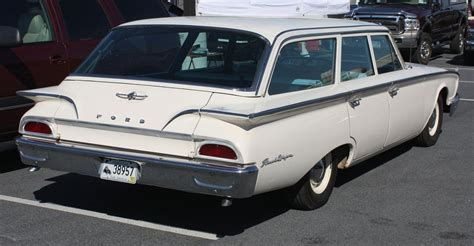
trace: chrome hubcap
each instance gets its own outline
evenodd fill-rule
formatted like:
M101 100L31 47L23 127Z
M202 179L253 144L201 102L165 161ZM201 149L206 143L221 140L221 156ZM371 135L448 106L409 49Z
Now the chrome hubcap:
M437 104L430 118L430 120L428 126L428 130L430 135L433 136L436 134L439 122L439 105Z
M431 55L431 47L429 43L425 41L423 41L420 48L421 50L420 54L423 59L428 59Z
M324 159L320 161L314 166L310 172L310 182L311 188L314 193L319 194L323 193L327 188L330 180L331 179L332 167L330 157L325 157Z
M465 43L464 38L464 36L461 32L459 35L459 43L460 41L459 46L460 50L463 50L464 46L464 41Z

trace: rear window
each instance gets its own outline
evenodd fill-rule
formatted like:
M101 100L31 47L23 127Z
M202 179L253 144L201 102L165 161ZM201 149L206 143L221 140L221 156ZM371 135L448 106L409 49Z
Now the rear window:
M161 0L141 0L137 1L125 0L114 0L114 1L122 16L125 22L128 22L143 19L163 17L168 16L167 12L162 4Z
M243 90L249 90L253 89L255 79L267 42L257 35L228 30L219 30L208 28L194 28L162 27L152 27L120 28L111 32L85 62L77 69L76 74L84 75L129 78L135 78L145 80L173 83L205 85Z

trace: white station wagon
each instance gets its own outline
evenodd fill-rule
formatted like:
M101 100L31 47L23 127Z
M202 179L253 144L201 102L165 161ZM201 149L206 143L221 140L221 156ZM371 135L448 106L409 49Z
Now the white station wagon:
M334 186L337 170L349 167L403 142L414 139L422 146L434 145L440 135L444 111L453 113L459 100L457 73L431 67L404 63L387 29L379 25L348 20L295 18L291 19L216 17L182 17L146 20L129 23L114 29L78 69L58 86L17 93L37 103L22 119L19 131L23 135L16 140L24 164L99 177L103 179L134 184L143 184L190 192L223 197L223 204L229 204L232 198L245 198L282 188L286 192L293 207L300 209L316 209L327 202Z

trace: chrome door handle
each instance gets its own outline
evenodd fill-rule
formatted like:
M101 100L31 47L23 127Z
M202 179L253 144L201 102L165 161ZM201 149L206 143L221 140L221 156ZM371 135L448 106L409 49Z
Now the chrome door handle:
M398 95L399 88L395 86L393 87L391 87L388 92L391 97L395 97L394 96Z
M349 101L350 106L353 108L358 107L356 106L360 106L360 103L362 99L358 97L356 98L354 98Z

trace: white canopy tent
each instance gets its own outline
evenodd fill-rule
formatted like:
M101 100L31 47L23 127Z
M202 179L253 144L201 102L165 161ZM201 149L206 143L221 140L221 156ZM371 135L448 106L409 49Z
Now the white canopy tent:
M269 17L300 17L304 16L321 17L334 14L343 14L349 12L350 8L350 0L197 0L196 5L196 16L246 16Z

